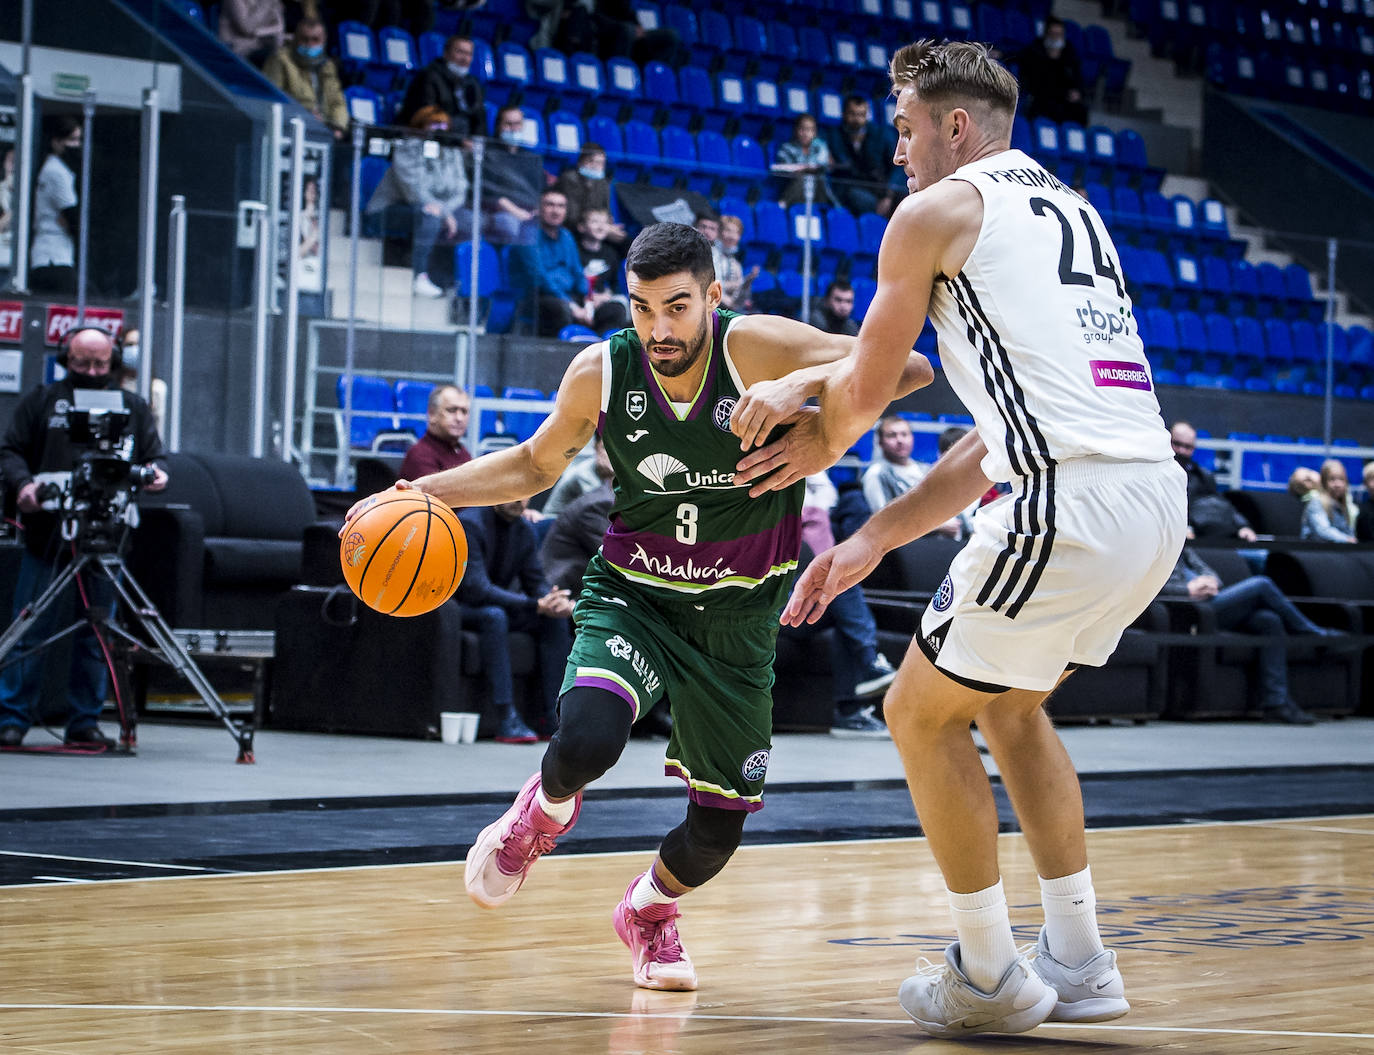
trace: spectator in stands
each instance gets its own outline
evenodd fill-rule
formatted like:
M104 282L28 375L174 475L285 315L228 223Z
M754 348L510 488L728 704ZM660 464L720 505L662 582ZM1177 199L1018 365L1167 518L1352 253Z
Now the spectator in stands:
M33 201L33 238L30 255L29 288L34 293L76 294L77 273L75 263L75 246L79 223L77 184L83 134L81 122L71 115L58 115L44 123L44 140L48 146L48 152L38 173Z
M414 116L425 107L436 107L449 115L449 129L467 145L473 137L486 135L485 93L482 84L471 72L475 52L473 41L465 36L455 35L447 38L442 53L415 74L406 90L403 102L394 120L397 124L410 125Z
M499 723L495 739L505 743L528 743L551 736L557 725L556 705L564 669L571 647L570 616L574 605L568 589L549 586L540 557L534 528L523 516L527 501L521 499L495 506L463 510L459 515L468 540L468 564L457 594L464 627L476 628L491 705L497 711ZM529 632L536 641L539 693L527 715L537 732L517 713L507 633L511 630Z
M433 27L435 15L435 0L353 0L343 7L348 16L374 29L379 29L388 26L405 26L416 38Z
M856 336L860 330L858 324L852 317L854 302L854 291L852 286L847 280L837 279L831 281L826 289L824 297L817 306L812 309L809 321L811 325L826 332Z
M1252 576L1224 587L1219 577L1201 558L1190 544L1185 544L1173 572L1161 592L1160 597L1186 597L1209 606L1215 614L1218 629L1239 631L1269 637L1297 634L1330 637L1342 636L1339 631L1317 626L1293 605L1267 576ZM1288 691L1287 652L1282 646L1256 649L1260 678L1260 712L1263 719L1299 725L1313 725L1314 719L1291 699Z
M640 67L651 61L662 61L675 68L688 63L690 55L676 31L665 27L649 30L640 25L631 0L527 0L526 9L541 19L540 29L531 44L537 46L548 43L567 54L582 51L598 55L603 60L618 56L628 56Z
M1021 89L1029 98L1026 114L1032 118L1044 117L1056 122L1071 122L1085 126L1088 121L1088 109L1085 101L1081 62L1072 44L1067 39L1064 21L1048 15L1042 36L1028 44L1017 56Z
M887 726L875 715L875 705L864 702L880 695L895 678L895 669L878 648L877 627L859 584L837 595L819 624L820 629L833 628L831 655L835 702L830 735L841 738L888 738ZM834 547L835 540L831 525L831 512L838 500L838 494L827 473L821 472L807 477L802 512L802 535L805 559ZM841 707L841 701L858 700L858 707Z
M586 142L581 148L576 164L565 168L554 185L565 194L568 204L566 225L576 231L586 211L597 209L605 211L609 224L604 238L617 245L623 244L627 236L623 226L610 220L610 184L607 178L607 160L604 148L595 142Z
M609 231L612 225L609 214L602 208L594 208L586 211L577 227L577 247L586 283L586 296L593 309L591 328L600 334L629 326L629 303L623 289L623 258L619 250L610 242Z
M541 194L548 184L541 157L525 147L524 112L517 106L505 105L496 113L494 133L498 143L486 153L483 174L482 203L488 240L500 244L532 243Z
M761 270L756 263L747 273L743 271L740 255L741 240L743 235L743 223L739 216L724 213L719 220L719 256L712 252L717 268L717 278L722 287L722 306L735 311L746 312L752 309L751 287Z
M1363 484L1367 495L1359 505L1355 524L1357 540L1361 542L1374 542L1374 460L1363 465L1362 476Z
M281 47L268 58L263 68L264 76L332 129L336 138L341 138L348 127L349 117L337 66L325 53L326 31L323 22L316 18L305 17L298 21L292 43Z
M554 486L542 510L545 516L557 516L576 499L591 491L612 481L613 472L600 435L594 438L594 455L590 458L583 457L572 464L562 475Z
M829 146L834 165L832 172L835 193L841 204L857 215L868 212L876 212L883 216L889 216L895 202L895 193L889 182L893 151L888 145L883 130L871 120L871 102L861 94L850 94L845 100L841 125L830 131Z
M430 392L427 405L427 426L425 434L407 451L399 469L400 479L411 480L463 464L471 460L472 456L462 441L467 432L471 403L470 397L464 390L454 385L439 385Z
M713 263L717 279L724 286L726 277L734 283L734 274L741 266L725 251L720 239L721 225L719 217L712 213L702 213L697 216L694 226L711 245ZM732 304L723 297L722 306L733 309ZM738 280L742 283L742 274Z
M517 320L537 336L556 337L563 327L575 322L589 327L593 321L593 308L585 299L586 284L576 244L572 236L563 226L567 200L560 191L549 187L539 198L539 223L533 244L513 246L508 261L509 283L517 299Z
M138 394L138 379L139 370L143 366L140 329L131 328L124 331L118 340L122 365L117 378L118 386L127 392ZM167 397L167 383L162 379L154 376L150 383L149 407L153 416L154 425L160 435L163 430Z
M1237 538L1248 542L1255 541L1257 535L1246 519L1219 492L1213 475L1197 463L1193 457L1196 447L1196 431L1190 423L1181 420L1174 423L1170 431L1172 447L1175 459L1187 475L1188 503L1188 537L1195 539Z
M269 56L282 46L285 36L285 18L283 0L224 0L220 5L218 25L218 38L237 55L255 66L261 66Z
M1331 458L1322 463L1319 486L1305 502L1300 538L1352 544L1357 541L1354 530L1358 512L1349 493L1347 473L1340 459Z
M911 456L914 444L910 422L898 415L888 415L879 420L877 427L880 457L872 462L861 478L862 491L870 513L874 513L916 485L930 470L930 464L914 460ZM963 537L965 529L959 515L944 523L933 532L957 539Z
M776 166L783 166L790 177L779 199L782 206L788 207L805 201L805 179L807 175L814 177L813 201L819 205L831 206L840 204L829 182L829 171L832 165L831 151L825 140L818 137L818 124L811 114L805 113L797 116L793 122L792 137L777 149Z
M418 296L439 298L445 295L445 289L431 278L430 260L439 241L447 247L470 236L473 219L463 150L447 140L450 116L436 106L425 106L411 118L410 128L424 134L397 139L393 147L391 164L366 206L367 213L378 213L401 202L411 207L413 226L412 254L413 292ZM451 269L451 263L445 263L445 273ZM451 251L444 256L451 261Z
M877 442L879 454L865 471L861 479L861 485L870 513L875 513L897 497L914 487L930 470L930 464L913 460L911 456L914 443L909 421L895 414L883 417L877 424Z

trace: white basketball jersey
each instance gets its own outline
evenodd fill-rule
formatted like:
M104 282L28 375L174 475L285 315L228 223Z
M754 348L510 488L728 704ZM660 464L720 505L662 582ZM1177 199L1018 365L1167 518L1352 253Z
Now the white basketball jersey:
M928 313L938 332L941 362L952 388L969 410L989 451L981 468L994 482L1050 474L1055 464L1087 455L1126 461L1163 461L1173 457L1116 251L1103 222L1093 206L1020 150L1009 150L960 168L948 178L972 183L982 195L984 214L980 234L961 273L936 282Z

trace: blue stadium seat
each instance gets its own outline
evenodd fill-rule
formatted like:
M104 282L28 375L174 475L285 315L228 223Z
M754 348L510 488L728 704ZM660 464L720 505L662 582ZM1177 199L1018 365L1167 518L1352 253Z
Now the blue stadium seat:
M607 93L625 99L638 99L642 95L640 68L628 59L620 57L612 57L606 61Z
M563 341L586 343L598 341L602 338L595 330L580 324L570 324L561 328L556 339Z
M597 115L587 119L586 126L587 140L597 143L606 151L609 160L614 160L624 153L624 146L620 126L611 118Z
M516 86L530 86L533 82L534 73L532 57L525 47L511 41L504 41L495 48L495 83Z
M547 414L541 411L506 411L501 414L505 432L521 442L529 438L543 421ZM537 389L511 386L504 389L502 395L506 399L524 399L541 401L546 399L545 393Z
M787 218L783 208L775 201L768 199L761 199L754 204L755 239L762 244L773 247L780 247L789 241L789 234Z
M583 52L575 52L569 58L571 83L581 94L592 97L600 96L606 89L606 72L598 56Z
M368 66L378 61L378 52L375 38L370 28L361 22L353 21L341 21L337 27L337 34L340 62L346 72L359 73Z
M548 143L551 153L555 156L570 159L576 158L587 137L581 119L576 115L568 111L558 110L549 115L547 121Z
M347 375L341 375L336 382L336 395L340 409L347 407L351 392L351 410L357 412L352 416L349 431L349 447L370 449L380 432L398 430L398 423L394 415L396 408L393 386L383 378L361 375L351 378Z
M364 86L356 85L345 89L344 93L350 120L357 124L368 126L383 124L383 103L377 92Z
M1180 351L1198 355L1205 354L1207 350L1207 334L1204 322L1194 311L1175 311L1174 316L1177 331Z
M1271 318L1264 321L1263 325L1265 338L1265 355L1268 362L1285 368L1294 362L1295 356L1291 332L1284 320Z
M418 50L414 40L408 32L396 26L387 26L378 31L378 63L391 68L396 73L411 73L419 66Z
M400 379L394 385L394 406L399 413L398 420L401 428L407 428L414 432L417 437L423 436L427 429L427 417L429 397L435 386L428 382Z
M741 240L746 246L754 240L754 212L752 208L744 197L723 196L719 201L717 207L720 216L733 215L740 219L743 228ZM700 155L702 151L700 133L698 139L698 150Z
M417 42L420 66L427 65L434 60L441 57L444 49L445 37L442 33L430 30L419 35Z

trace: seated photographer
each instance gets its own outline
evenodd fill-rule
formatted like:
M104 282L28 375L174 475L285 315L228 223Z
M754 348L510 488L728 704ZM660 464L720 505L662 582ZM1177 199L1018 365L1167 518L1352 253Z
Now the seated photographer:
M71 426L83 394L119 400L127 417L107 454L136 467L151 464L164 453L147 403L135 394L118 388L119 361L111 337L102 330L86 326L69 333L58 361L67 371L65 378L27 393L18 404L0 450L0 466L6 486L15 491L26 544L14 590L14 618L36 600L75 553L78 545L61 537L59 517L46 484L42 493L37 474L72 472L84 451ZM0 675L0 747L18 747L38 714L44 663L38 654L15 658L55 633L62 607L52 603L29 626ZM111 749L116 743L101 732L97 721L106 696L107 676L104 646L88 623L73 637L73 656L68 692L65 743ZM113 586L103 575L81 575L76 578L87 609L109 609L115 602ZM166 486L167 473L154 463L152 477L144 488L154 492Z

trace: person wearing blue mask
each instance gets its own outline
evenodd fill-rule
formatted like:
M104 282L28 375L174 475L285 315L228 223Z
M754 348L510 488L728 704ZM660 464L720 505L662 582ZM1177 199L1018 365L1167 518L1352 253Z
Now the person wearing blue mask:
M607 176L607 157L605 149L598 143L589 141L583 144L575 164L563 170L554 184L567 198L567 218L565 225L572 231L576 232L585 213L592 210L602 210L610 214L610 182ZM618 246L626 240L626 233L623 225L611 222L604 239Z
M534 244L540 197L548 184L541 156L526 148L534 143L526 138L524 113L519 106L507 104L496 114L494 132L497 143L487 152L483 174L481 206L484 214L484 232L488 240L502 244Z
M397 125L408 125L416 113L428 106L438 107L450 116L450 130L465 141L485 132L485 91L474 69L475 45L469 37L454 35L446 40L443 52L418 72L411 81L395 120Z
M316 18L302 18L297 24L293 40L273 53L262 68L265 77L332 129L336 138L342 138L349 122L347 107L336 64L325 55L326 30L323 22Z

